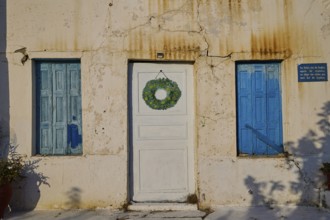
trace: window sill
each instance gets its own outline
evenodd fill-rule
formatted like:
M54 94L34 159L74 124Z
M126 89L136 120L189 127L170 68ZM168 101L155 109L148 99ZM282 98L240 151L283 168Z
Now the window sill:
M238 157L240 159L263 159L274 158L274 159L278 158L280 159L287 158L287 154L283 153L275 155L255 155L243 154L239 154Z
M37 155L32 155L32 157L38 157L36 158L40 157L44 158L49 157L49 158L60 157L80 157L85 155L81 154L76 154L60 155L50 155L36 154Z

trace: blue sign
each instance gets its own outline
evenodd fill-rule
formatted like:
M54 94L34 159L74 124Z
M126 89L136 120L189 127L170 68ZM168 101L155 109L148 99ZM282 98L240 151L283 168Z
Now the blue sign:
M298 65L298 82L313 82L324 81L328 81L327 63L314 63L310 64L302 64Z

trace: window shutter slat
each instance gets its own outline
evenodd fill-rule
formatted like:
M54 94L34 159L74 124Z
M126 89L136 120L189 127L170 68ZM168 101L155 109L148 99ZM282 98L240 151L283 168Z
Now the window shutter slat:
M266 82L266 74L264 65L255 64L253 67L252 77L253 75L252 91L253 97L252 101L252 105L254 110L253 119L252 134L253 132L253 154L262 155L267 154L267 144L263 140L261 136L266 133L267 126L266 125L266 101L267 97Z
M68 96L68 146L71 154L82 154L82 115L81 102L80 75L80 64L68 64L67 70L68 74L67 76Z
M38 86L37 95L38 99L37 114L38 120L37 127L39 131L39 136L37 145L39 146L39 153L47 155L52 153L53 148L52 141L52 83L52 74L51 65L46 63L44 64L40 64L39 69L37 73L37 88Z
M268 150L268 154L273 155L283 151L282 142L282 129L281 100L280 91L279 70L279 66L277 65L269 64L267 67L267 108L268 112L267 123L267 133L271 141L271 146Z
M239 146L239 152L245 154L252 154L252 138L253 136L251 130L248 128L252 126L252 98L252 78L251 68L247 65L240 65L238 68L238 75L237 79L238 85L238 115L239 120L238 122L238 126L239 140L238 138Z
M53 107L52 105L53 111L53 154L66 154L67 137L67 108L66 85L66 71L65 64L54 64L53 67Z

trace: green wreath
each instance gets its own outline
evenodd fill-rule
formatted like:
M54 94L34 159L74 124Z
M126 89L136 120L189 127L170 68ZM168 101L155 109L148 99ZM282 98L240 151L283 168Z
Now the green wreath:
M161 78L159 79L151 80L146 83L146 85L143 90L143 98L146 104L151 108L157 110L165 110L172 107L176 105L181 96L181 91L179 88L177 83L167 78ZM160 100L156 98L155 93L160 89L162 89L166 91L166 96L164 99Z

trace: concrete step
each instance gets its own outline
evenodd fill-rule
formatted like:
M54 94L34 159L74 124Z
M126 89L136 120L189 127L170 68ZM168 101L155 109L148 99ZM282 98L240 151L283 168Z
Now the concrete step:
M128 210L131 211L197 211L198 209L197 205L196 204L178 203L132 203L132 204L128 206Z

